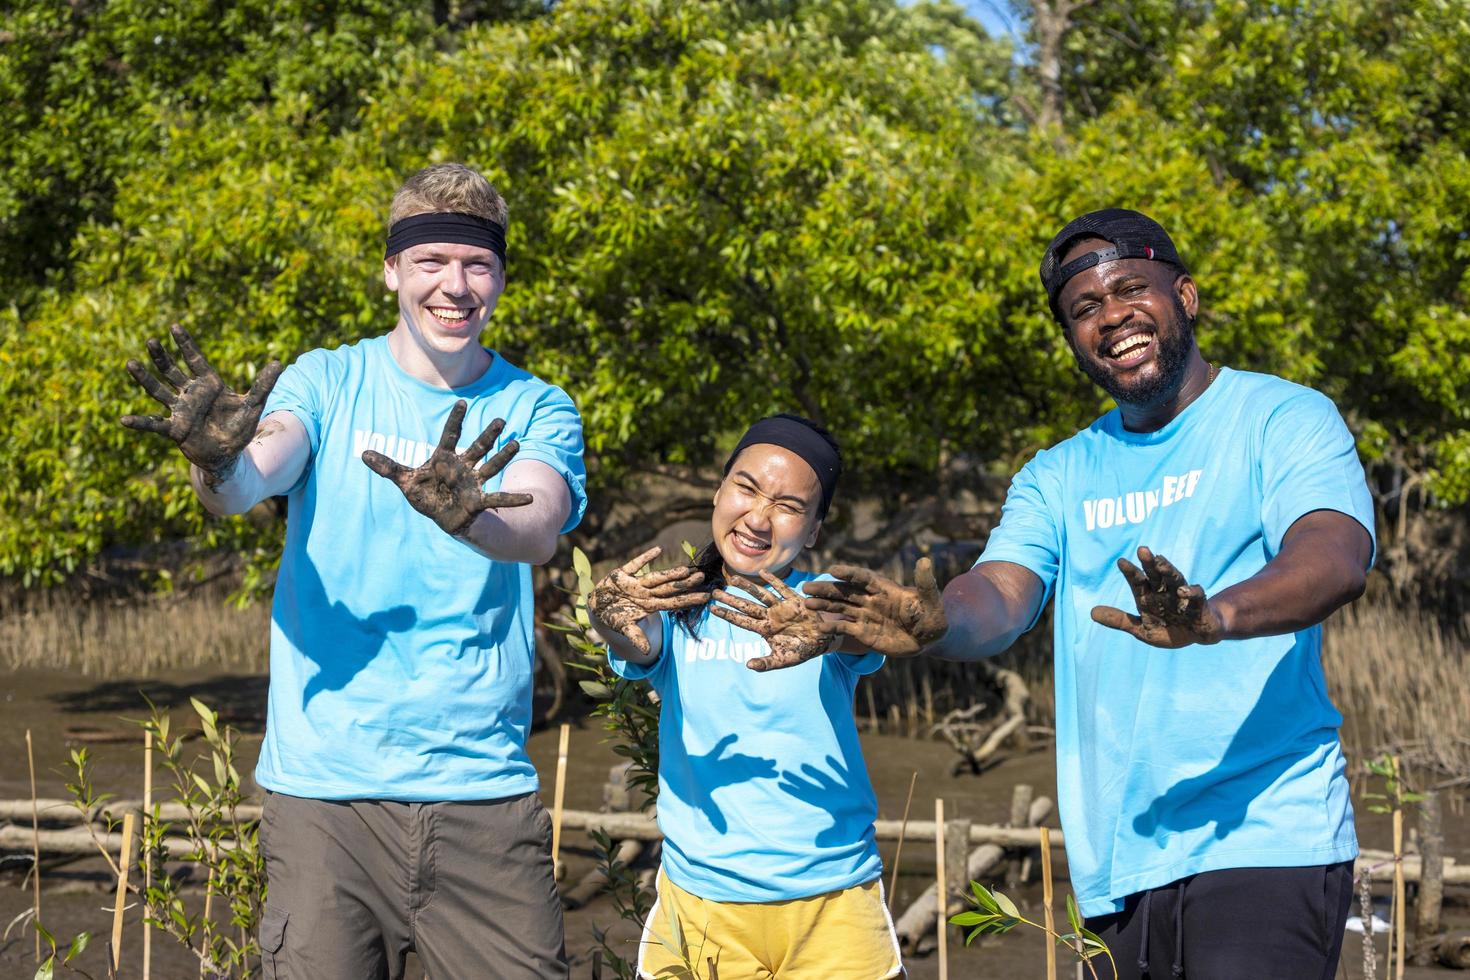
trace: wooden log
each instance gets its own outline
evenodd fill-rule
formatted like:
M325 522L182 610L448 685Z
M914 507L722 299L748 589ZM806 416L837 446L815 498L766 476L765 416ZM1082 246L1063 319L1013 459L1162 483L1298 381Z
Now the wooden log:
M83 814L69 800L41 798L37 802L41 824L57 826L74 826L98 820L105 811L120 820L127 812L142 813L145 809L142 800L134 799L112 800L88 814ZM30 820L30 801L0 800L0 821L17 822ZM181 803L160 803L159 818L161 822L180 823L187 821L189 812ZM240 806L237 811L240 820L250 822L260 821L261 805L247 803Z
M567 810L563 816L563 827L570 830L587 830L602 828L611 838L650 840L661 838L654 817L639 813L620 814ZM991 843L1011 847L1039 847L1040 833L1036 828L1018 828L971 823L968 842L972 845ZM935 838L935 824L931 821L908 821L905 840L933 842ZM903 822L898 820L875 821L875 833L878 840L897 840L903 832ZM1051 837L1054 848L1063 846L1063 836L1059 830L1052 830Z
M1461 932L1447 935L1438 942L1438 954L1440 963L1446 966L1457 969L1470 969L1470 932Z
M1415 950L1413 961L1417 966L1431 966L1436 956L1434 939L1439 935L1444 881L1444 840L1440 794L1435 791L1427 791L1419 805L1418 816L1421 859L1421 874L1415 908Z
M1356 862L1355 874L1371 873L1371 881L1392 882L1394 873L1392 852L1377 850L1362 850ZM1445 857L1443 861L1443 884L1448 885L1470 885L1470 865L1460 865L1453 858ZM1409 854L1404 857L1402 864L1405 882L1419 883L1422 878L1422 861L1419 855Z
M98 847L85 827L63 830L40 830L38 836L39 850L46 855L69 855L86 856L99 854ZM0 852L30 851L31 847L31 833L28 828L5 826L0 828ZM184 837L164 838L163 843L170 860L192 860L193 847ZM122 835L118 833L109 834L98 831L97 840L113 856L122 852ZM224 849L230 849L234 844L227 840L219 845Z

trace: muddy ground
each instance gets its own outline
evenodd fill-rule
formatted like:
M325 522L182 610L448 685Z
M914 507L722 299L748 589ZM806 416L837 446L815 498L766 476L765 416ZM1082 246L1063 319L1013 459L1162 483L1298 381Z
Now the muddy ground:
M41 797L63 797L67 752L91 732L132 733L122 718L136 718L146 709L140 694L175 710L181 723L189 719L188 697L198 696L241 730L242 773L252 766L262 732L266 679L262 676L199 674L160 679L99 681L61 672L20 671L0 680L4 719L0 745L0 799L29 797L24 732L32 729ZM942 744L884 735L864 735L864 748L884 819L900 819L912 773L918 772L912 818L932 819L934 798L943 795L947 816L1001 824L1008 819L1012 788L1029 782L1039 794L1054 796L1054 761L1048 746L1008 758L981 776L949 777L951 752ZM84 860L49 870L44 876L43 911L49 927L68 936L84 929L101 938L110 930L111 887L100 860ZM955 978L1027 978L1044 976L1044 946L1038 933L1020 930L964 948L957 931L951 931L949 975ZM609 768L617 761L595 721L573 723L566 806L586 810L598 810ZM128 797L141 796L141 738L129 744L90 741L98 787ZM615 915L605 900L566 914L567 944L575 978L589 977L593 925L612 926ZM911 842L905 845L893 907L897 915L933 880L934 848ZM160 980L182 980L199 975L194 960L162 934L154 934L152 975ZM0 979L29 977L33 970L31 933L15 930L0 945ZM30 906L31 898L13 864L0 872L0 924ZM529 747L549 796L555 769L557 733L553 728L534 733ZM1470 861L1470 817L1446 810L1447 851L1462 863ZM585 835L570 832L562 844L570 884L594 865ZM1358 804L1360 838L1367 847L1388 848L1390 841L1389 821ZM125 928L123 977L138 977L142 927L133 911ZM1470 890L1458 888L1447 892L1446 921L1460 929L1470 928ZM1356 980L1362 976L1361 936L1349 935L1339 976ZM909 959L910 977L926 980L939 976L936 956ZM103 977L104 948L100 938L79 962L93 977ZM1032 884L1014 895L1024 908L1038 909L1041 887ZM1464 975L1435 968L1410 968L1405 976L1418 980ZM1055 868L1060 890L1065 887L1066 863L1059 855ZM884 846L885 865L891 869L893 844ZM1387 949L1379 938L1379 976ZM1062 957L1062 978L1074 975ZM622 931L631 951L632 931ZM423 975L411 963L410 978Z

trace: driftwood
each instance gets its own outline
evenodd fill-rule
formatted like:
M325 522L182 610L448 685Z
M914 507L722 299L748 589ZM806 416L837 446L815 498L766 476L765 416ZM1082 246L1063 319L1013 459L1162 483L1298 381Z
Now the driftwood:
M1447 935L1440 940L1438 946L1438 955L1441 964L1457 969L1470 969L1470 931Z
M1003 715L997 720L976 721L977 717L990 706L987 702L981 701L967 708L951 711L933 727L933 733L942 736L961 757L951 766L951 776L967 772L978 775L1007 741L1013 738L1025 740L1025 709L1029 699L1029 690L1019 673L1004 669L993 669L991 679L1001 692Z
M112 855L121 854L123 834L98 832L95 837L84 827L62 830L42 830L38 832L40 852L45 856L62 855L86 856L99 853L99 845ZM30 851L32 838L30 829L16 826L0 826L0 852ZM184 837L167 837L162 842L170 860L192 860L193 845ZM222 850L232 849L232 843L226 840L218 844Z
M1428 791L1419 805L1419 844L1421 855L1421 878L1415 905L1414 964L1423 966L1432 965L1436 952L1436 939L1440 931L1440 919L1443 897L1445 857L1443 852L1444 838L1442 824L1440 792Z
M143 813L142 800L111 800L86 814L77 809L69 800L41 798L36 801L40 822L44 825L77 826L98 821L106 813L120 820L128 812ZM31 818L31 800L0 800L0 821L29 823ZM160 803L158 807L159 819L173 823L187 822L188 810L180 803ZM247 822L259 821L262 807L258 804L242 804L235 809L240 820Z

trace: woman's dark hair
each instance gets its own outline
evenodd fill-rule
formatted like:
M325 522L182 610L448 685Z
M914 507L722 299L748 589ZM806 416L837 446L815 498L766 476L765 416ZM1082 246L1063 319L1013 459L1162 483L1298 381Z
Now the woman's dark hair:
M716 589L724 587L723 560L714 542L711 541L697 551L690 562L691 566L703 573L703 580L698 589L708 595ZM698 625L708 614L708 602L702 605L674 611L673 618L691 637L696 638Z

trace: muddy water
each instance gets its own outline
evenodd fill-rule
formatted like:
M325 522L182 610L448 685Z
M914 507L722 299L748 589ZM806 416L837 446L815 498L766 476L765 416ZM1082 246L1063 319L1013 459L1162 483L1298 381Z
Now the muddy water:
M24 736L27 727L34 735L39 795L64 796L68 749L86 745L93 757L97 787L126 798L141 796L142 738L127 720L146 713L145 695L187 727L194 727L188 698L196 696L226 717L241 733L239 770L251 772L263 730L266 678L205 672L176 674L166 679L97 680L55 671L20 671L0 679L0 798L24 798L30 795ZM869 734L862 741L883 819L901 819L911 777L917 772L911 819L933 820L934 799L943 797L947 816L988 823L1007 822L1013 786L1027 782L1041 795L1054 796L1054 761L1048 747L1008 758L982 776L949 777L951 753L943 744ZM51 871L44 877L46 921L68 935L85 928L100 937L110 929L110 884L99 861L81 861ZM980 940L967 950L951 932L950 977L1004 979L1043 976L1044 948L1039 934L1020 930L1005 937ZM566 807L593 811L600 808L609 768L618 761L594 718L573 723L568 771ZM573 977L588 977L593 925L613 925L614 914L605 901L567 914L568 954L574 959ZM933 846L906 843L892 907L900 912L933 880ZM160 934L154 936L154 976L162 980L198 976L187 954ZM31 936L17 931L0 944L0 978L30 976ZM528 745L549 799L556 765L557 731L551 728L534 733ZM0 874L0 924L30 905L29 891L21 889L19 874ZM589 871L594 863L584 835L572 833L563 844L570 883ZM1448 851L1463 862L1470 861L1470 819L1447 812ZM1359 833L1366 847L1387 847L1390 839L1387 820L1360 807ZM134 923L130 912L123 977L139 977L137 957L142 926ZM1449 891L1445 916L1462 928L1470 927L1465 889ZM1341 977L1361 977L1360 937L1350 935ZM924 980L938 976L937 959L930 956L909 961L910 976ZM100 976L103 954L101 942L84 956L82 967ZM1041 899L1038 885L1017 893L1021 905L1035 909ZM1445 971L1410 969L1406 975L1417 980L1455 975ZM1056 867L1059 894L1065 889L1066 861L1059 856ZM892 843L884 847L886 887L894 856ZM632 948L633 934L622 929L616 933ZM1380 940L1380 973L1385 951Z

